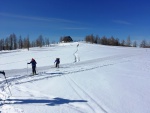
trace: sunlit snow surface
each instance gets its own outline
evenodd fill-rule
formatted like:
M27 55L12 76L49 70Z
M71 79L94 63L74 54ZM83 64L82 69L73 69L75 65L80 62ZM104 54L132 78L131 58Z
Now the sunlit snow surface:
M0 99L1 97L0 109L1 113L150 113L150 90L150 50L148 49L125 47L106 46L91 44L80 42L78 49L77 46L78 43L72 43L51 45L50 47L34 48L30 48L30 50L2 51L0 53L0 70L4 70L6 73L7 79L12 95L11 96L6 83L5 79L1 73L0 78ZM37 62L37 69L38 75L31 76L31 65L26 65L33 57ZM60 69L55 68L54 62L56 58L60 58ZM79 62L74 62L75 60L75 51Z

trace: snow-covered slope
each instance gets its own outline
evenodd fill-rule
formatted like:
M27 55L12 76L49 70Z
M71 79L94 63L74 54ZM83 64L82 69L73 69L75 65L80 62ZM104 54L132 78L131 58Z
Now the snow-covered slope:
M150 90L150 58L150 50L138 48L118 47L97 45L93 44L79 43L78 52L77 49L77 43L69 43L67 44L60 44L49 47L35 48L31 48L30 51L22 50L3 52L0 53L0 70L5 70L10 89L11 89L12 96L10 96L8 88L5 79L1 74L0 79L0 95L1 99L0 110L3 113L150 113L150 99L149 97L150 93L149 88ZM31 66L26 63L30 62L31 58L35 58L37 62L37 70L39 74L34 76L29 76L31 72ZM59 57L61 62L59 70L54 67L54 60ZM75 63L74 62L75 57L74 55L75 51L80 61ZM4 99L6 99L5 104L2 104Z

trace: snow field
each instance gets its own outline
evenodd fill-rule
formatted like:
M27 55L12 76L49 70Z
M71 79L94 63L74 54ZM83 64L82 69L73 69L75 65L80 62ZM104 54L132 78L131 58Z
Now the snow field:
M33 47L30 51L22 50L18 52L13 52L5 54L1 53L0 60L0 66L2 70L6 70L7 77L13 96L8 97L9 93L7 86L3 77L0 77L0 95L1 98L6 99L5 104L1 104L0 112L4 113L50 113L48 112L55 113L149 113L150 111L149 105L150 101L149 95L150 81L150 62L149 58L150 54L150 50L138 48L119 47L105 46L92 44L80 43L77 54L81 57L79 62L74 63L74 55L73 55L77 48L77 43L69 43L67 44L62 44L56 45L52 47L34 48ZM37 69L39 74L34 76L28 76L27 71L27 67L26 62L32 58L33 56L37 62ZM59 69L54 68L53 63L56 57L60 57L61 64ZM10 62L14 62L14 58L18 58L11 66ZM31 66L29 66L28 72L31 73ZM9 55L13 56L10 59ZM7 58L7 64L5 61ZM1 90L6 89L3 91Z

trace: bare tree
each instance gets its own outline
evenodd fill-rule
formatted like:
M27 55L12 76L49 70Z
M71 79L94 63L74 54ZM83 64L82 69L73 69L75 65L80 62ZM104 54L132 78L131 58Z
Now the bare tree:
M102 45L107 45L108 44L108 40L106 36L104 36L100 39L102 40L100 41Z
M19 49L22 49L23 47L23 41L21 35L19 38L18 45Z
M99 40L99 36L97 34L95 38L94 36L94 43L98 44L99 42L100 44Z
M4 43L4 39L0 39L0 51L5 49Z
M28 37L27 35L27 48L29 52L30 44L29 35Z
M137 42L135 40L133 43L133 47L137 47Z
M9 50L10 48L9 38L7 37L5 40L5 50Z
M114 45L115 44L115 40L113 36L110 36L112 37L107 40L108 41L108 45Z
M129 37L128 35L126 42L126 46L130 47L131 45L130 35Z
M13 44L14 42L13 46L14 45L13 49L17 49L17 38L15 34L13 34Z
M43 45L43 36L41 34L36 41L37 46L42 47Z
M10 49L11 50L13 50L13 37L12 33L9 37Z
M140 47L145 48L147 47L147 43L146 40L142 40L141 45L140 43Z
M46 46L49 46L50 45L50 41L49 38L45 38L45 42Z
M123 46L125 46L125 40L122 40L120 45Z
M23 47L28 49L29 51L30 46L30 42L29 37L28 35L25 39L24 37L23 43Z

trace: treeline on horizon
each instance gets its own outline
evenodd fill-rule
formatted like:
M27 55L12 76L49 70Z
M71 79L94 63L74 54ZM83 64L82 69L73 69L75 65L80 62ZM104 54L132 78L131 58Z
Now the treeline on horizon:
M41 46L45 45L49 46L50 45L50 41L49 38L43 38L43 36L41 35L36 39L32 41L30 41L29 36L28 36L24 38L23 39L20 35L18 39L17 37L14 33L12 34L8 37L4 39L5 38L1 39L0 40L0 51L3 50L11 50L27 48L29 50L30 47L43 47Z
M137 41L132 42L130 38L130 36L128 36L126 40L121 40L121 42L118 38L114 38L112 35L110 38L108 38L105 36L101 37L101 39L98 35L94 36L92 33L91 35L87 35L85 38L85 41L88 42L97 44L106 45L117 46L132 47L137 47L138 46ZM139 47L144 48L150 48L150 43L146 43L148 42L146 40L142 40L142 41L139 46Z
M50 46L51 43L56 43L54 42L50 42L50 39L49 38L45 38L41 35L36 39L31 41L28 36L24 38L23 38L20 36L18 37L13 33L14 34L10 34L10 36L6 38L0 39L0 51L3 50L7 50L24 49L22 48L26 49L27 47L28 51L30 47L35 47ZM92 33L91 35L87 35L84 40L89 43L92 43L104 45L119 46L132 47L136 47L138 46L136 41L135 41L132 43L129 35L126 40L121 40L121 41L117 38L112 37L108 38L104 36L100 38L97 34L95 37ZM73 42L73 39L69 36L62 36L64 37L60 37L60 42ZM143 40L140 45L140 47L145 48L150 48L150 44L147 43L146 40Z

